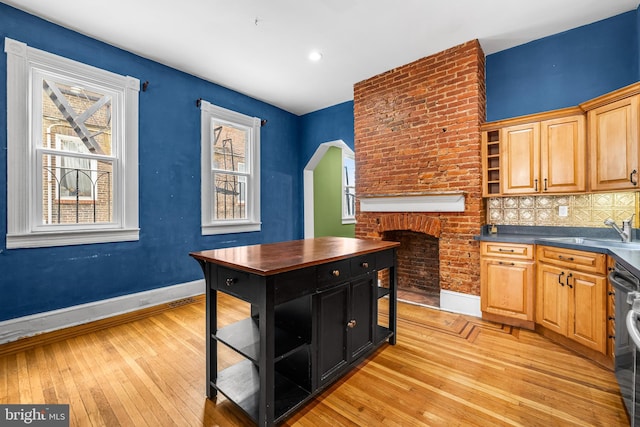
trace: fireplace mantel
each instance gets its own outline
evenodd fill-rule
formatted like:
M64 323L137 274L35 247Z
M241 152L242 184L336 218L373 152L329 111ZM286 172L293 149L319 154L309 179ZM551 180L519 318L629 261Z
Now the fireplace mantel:
M431 192L427 193L410 193L368 196L360 197L360 212L464 212L465 208L465 196L464 192Z

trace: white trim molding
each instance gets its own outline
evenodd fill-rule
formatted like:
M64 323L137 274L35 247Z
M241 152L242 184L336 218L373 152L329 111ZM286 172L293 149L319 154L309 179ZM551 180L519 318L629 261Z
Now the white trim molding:
M465 208L465 195L462 193L430 193L432 194L401 195L397 195L369 197L360 197L360 212L464 212Z
M145 308L203 294L205 293L205 279L160 288L70 307L8 320L0 322L0 344L2 344L42 333L49 332L131 312Z
M446 290L440 290L440 309L444 311L474 316L477 317L482 317L481 308L480 296L467 294Z

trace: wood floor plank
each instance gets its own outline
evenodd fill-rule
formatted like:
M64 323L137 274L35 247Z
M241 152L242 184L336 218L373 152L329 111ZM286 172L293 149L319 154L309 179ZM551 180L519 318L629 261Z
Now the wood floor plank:
M467 316L399 303L398 341L396 346L384 345L352 372L335 383L282 424L295 427L342 426L628 426L628 421L613 373L535 333ZM91 329L78 337L66 332L59 334L60 341L49 339L40 346L31 344L15 352L0 350L0 403L69 403L72 426L247 426L251 421L221 394L211 401L205 398L205 304L201 297L194 302L163 311L150 311L150 317L132 316L129 323L108 322L103 330ZM218 302L220 326L241 320L249 315L249 306L221 294ZM243 359L236 353L220 344L220 370ZM380 316L381 323L388 320L384 311ZM385 310L385 300L380 300L381 309Z

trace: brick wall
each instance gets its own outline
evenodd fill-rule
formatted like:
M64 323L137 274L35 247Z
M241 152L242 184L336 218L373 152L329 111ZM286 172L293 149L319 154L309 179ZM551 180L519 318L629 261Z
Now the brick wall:
M479 245L472 237L479 233L485 217L485 208L481 194L480 124L485 116L484 55L478 42L474 40L359 82L354 87L355 146L357 175L356 192L359 197L450 191L463 191L465 195L465 213L438 213L382 214L360 211L357 203L356 237L380 239L384 231L399 229L423 232L439 237L440 288L479 296Z

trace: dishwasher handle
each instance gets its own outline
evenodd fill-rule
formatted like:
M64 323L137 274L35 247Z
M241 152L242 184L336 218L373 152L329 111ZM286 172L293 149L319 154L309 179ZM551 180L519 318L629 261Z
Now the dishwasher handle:
M629 336L634 343L636 348L640 348L640 332L638 331L637 324L638 317L640 316L640 313L635 312L634 310L630 310L627 315L626 321L627 329Z

